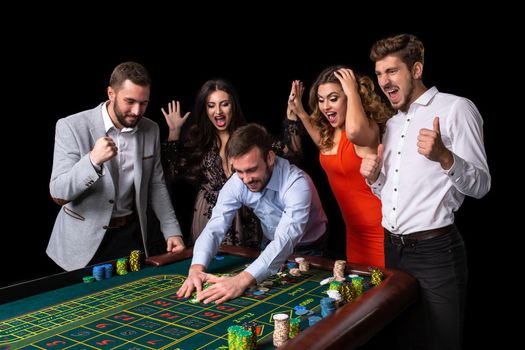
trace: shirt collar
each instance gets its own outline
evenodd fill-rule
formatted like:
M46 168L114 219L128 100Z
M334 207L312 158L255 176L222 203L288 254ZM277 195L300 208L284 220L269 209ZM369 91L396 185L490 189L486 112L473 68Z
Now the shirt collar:
M439 92L437 88L434 86L423 93L417 100L413 102L414 104L425 105L425 106L428 105L435 95Z
M104 125L105 132L107 133L113 128L117 131L119 131L123 133L135 133L137 129L137 127L132 128L124 127L123 128L119 130L114 124L107 110L107 109L109 105L109 101L107 101L104 105L102 109L102 113Z
M281 176L282 168L282 164L280 158L277 156L275 156L275 160L273 169L272 174L268 183L265 187L269 189L277 192L278 191L280 187L280 183L279 183Z

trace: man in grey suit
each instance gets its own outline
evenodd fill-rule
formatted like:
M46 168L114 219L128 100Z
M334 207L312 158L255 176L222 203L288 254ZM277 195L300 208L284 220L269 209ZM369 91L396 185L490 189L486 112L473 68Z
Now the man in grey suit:
M147 218L146 211L149 203L160 222L160 227L167 243L167 251L176 253L185 249L182 236L164 180L160 159L159 127L156 123L143 116L149 101L151 81L149 74L143 66L134 62L126 62L117 66L112 73L107 91L109 100L90 110L84 111L59 120L56 125L54 156L50 187L51 197L62 207L57 217L46 253L63 269L70 270L128 255L131 250L143 248L148 256Z

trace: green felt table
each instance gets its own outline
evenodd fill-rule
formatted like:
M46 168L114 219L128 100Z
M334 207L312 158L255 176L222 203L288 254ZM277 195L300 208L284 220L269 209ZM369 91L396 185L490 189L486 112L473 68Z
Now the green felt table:
M283 285L280 279L263 295L255 295L248 290L243 296L219 305L191 304L188 299L177 298L176 292L183 282L191 261L191 251L177 257L171 257L175 262L161 266L148 266L138 271L92 283L83 283L80 278L73 284L19 299L0 305L0 349L228 349L227 328L232 325L241 325L246 321L255 321L258 325L258 349L273 349L272 340L273 325L272 316L276 313L285 313L295 318L294 306L303 305L319 315L319 301L328 287L319 285L321 280L332 275L333 261L312 257L313 268L301 277L286 277ZM321 348L335 348L347 342L352 342L347 349L365 342L414 300L417 293L414 280L399 271L385 271L385 280L378 286L372 288L356 301L340 309L333 315L301 332L299 336L286 344L285 348L304 348L305 344L317 344ZM233 273L243 270L257 254L249 250L224 248L222 260L213 259L208 270L213 273ZM47 289L51 288L52 278L23 284L24 289L45 285ZM345 325L349 320L362 312L363 316L351 324ZM331 335L335 326L345 326L344 330ZM386 305L394 300L399 305L392 310ZM363 322L370 324L368 329L358 330ZM307 328L306 315L300 327ZM89 274L89 269L82 269L81 274ZM11 291L21 290L21 286L14 286ZM8 287L3 292L10 292Z

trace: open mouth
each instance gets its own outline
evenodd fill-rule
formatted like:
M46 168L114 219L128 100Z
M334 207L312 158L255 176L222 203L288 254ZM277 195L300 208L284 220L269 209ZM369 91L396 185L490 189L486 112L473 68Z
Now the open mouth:
M222 127L226 126L226 117L222 116L216 116L214 117L215 123L218 127Z
M388 87L390 88L385 88L384 90L388 97L391 102L395 104L395 103L399 102L401 98L401 94L399 92L399 88L395 87Z
M328 112L324 114L326 115L326 117L329 122L329 123L333 125L337 123L337 113L335 112Z

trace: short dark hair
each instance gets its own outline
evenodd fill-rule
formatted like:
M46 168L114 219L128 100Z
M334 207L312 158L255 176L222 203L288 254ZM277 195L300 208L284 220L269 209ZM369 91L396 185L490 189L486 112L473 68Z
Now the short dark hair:
M407 34L401 34L395 36L382 39L376 42L373 46L370 53L370 59L375 62L389 55L396 55L410 68L412 68L415 62L419 62L424 63L424 45L415 35Z
M255 123L250 123L235 130L231 136L226 146L226 155L227 159L241 156L249 152L255 147L259 148L262 156L265 161L272 146L273 141L272 138L264 127Z
M132 82L137 85L144 86L151 86L151 78L149 73L144 66L138 63L129 61L120 64L115 67L112 73L110 78L109 85L114 89L118 89L126 80L130 80Z

